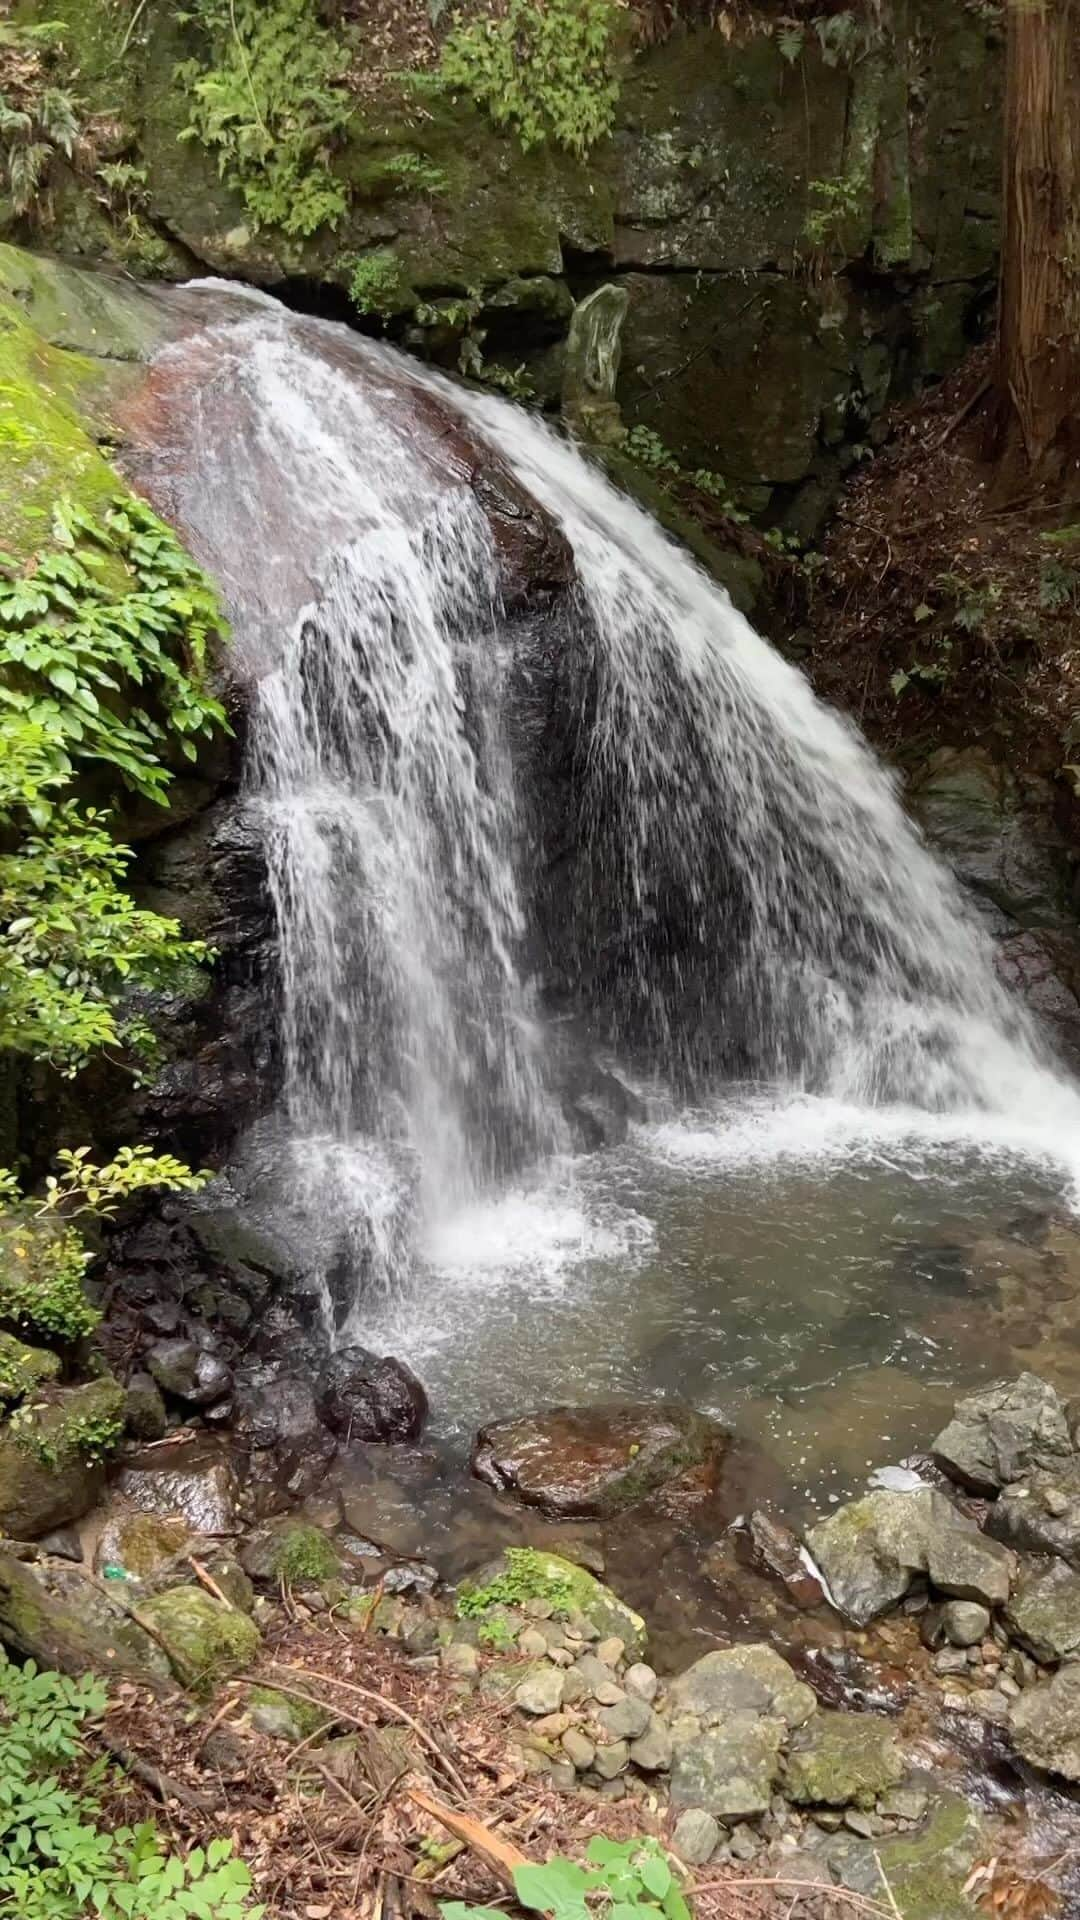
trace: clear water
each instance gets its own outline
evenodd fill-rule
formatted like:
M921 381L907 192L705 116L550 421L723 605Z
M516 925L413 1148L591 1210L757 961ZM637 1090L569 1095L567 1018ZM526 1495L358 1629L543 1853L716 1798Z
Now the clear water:
M1072 1196L1080 1166L1080 1097L995 971L990 947L951 879L904 816L890 774L655 525L544 425L498 398L461 392L383 346L212 285L188 294L195 334L159 357L161 412L145 475L225 586L237 626L236 662L255 688L246 789L263 828L279 930L285 1083L280 1203L309 1224L314 1262L332 1219L335 1254L324 1266L333 1333L395 1348L425 1373L443 1432L528 1403L677 1392L757 1433L807 1487L926 1438L953 1385L996 1363L981 1304L950 1245ZM507 617L488 522L439 437L459 432L514 473L569 540L580 586L529 655ZM577 1026L620 1073L648 1085L651 1120L623 1147L571 1158L559 1110L558 1055L535 953L557 931ZM559 884L542 879L550 851L530 805L530 765L512 724L522 681L537 672L556 654L574 738Z

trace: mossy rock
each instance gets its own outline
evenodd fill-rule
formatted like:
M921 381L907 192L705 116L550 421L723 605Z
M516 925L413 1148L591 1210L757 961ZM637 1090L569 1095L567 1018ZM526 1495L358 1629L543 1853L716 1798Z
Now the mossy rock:
M141 1580L150 1578L174 1561L192 1539L192 1529L181 1515L162 1515L139 1511L117 1512L106 1524L100 1537L95 1555L97 1568L117 1567Z
M786 1797L798 1805L873 1807L878 1797L900 1782L906 1769L891 1724L873 1715L838 1712L820 1712L797 1736L787 1762L784 1790Z
M247 1700L253 1725L261 1732L273 1738L283 1739L293 1746L332 1725L332 1716L324 1710L270 1688L254 1687L248 1691Z
M100 1461L122 1434L123 1388L109 1376L69 1389L45 1389L52 1396L24 1409L17 1421L0 1431L0 1529L11 1538L32 1539L82 1518L99 1499L104 1479Z
M28 1346L13 1335L0 1332L0 1401L12 1405L22 1400L36 1388L56 1379L60 1371L60 1361L57 1355L47 1350Z
M121 1601L86 1579L81 1572L68 1566L30 1569L0 1550L0 1638L8 1646L48 1668L55 1667L72 1674L91 1671L112 1679L121 1674L162 1692L173 1689L171 1670L162 1650L130 1616Z
M287 1518L270 1523L253 1534L244 1543L240 1557L244 1570L252 1579L275 1585L283 1581L288 1586L318 1586L326 1582L340 1579L344 1563L330 1536L313 1525Z
M972 1920L972 1905L963 1887L976 1860L985 1855L990 1840L985 1823L976 1809L957 1795L943 1794L936 1797L920 1832L887 1836L867 1842L839 1836L826 1849L829 1863L843 1887L880 1901L884 1875L902 1920Z
M159 1637L178 1679L194 1692L207 1697L220 1684L242 1670L256 1657L262 1640L258 1627L245 1613L227 1609L198 1586L183 1585L155 1595L141 1602L137 1611Z
M529 1599L549 1602L555 1617L585 1616L601 1638L618 1637L625 1643L629 1659L641 1657L647 1638L644 1620L586 1569L554 1553L532 1548L509 1548L462 1583L458 1591L458 1611L463 1619L480 1620L498 1615L507 1607L523 1606Z

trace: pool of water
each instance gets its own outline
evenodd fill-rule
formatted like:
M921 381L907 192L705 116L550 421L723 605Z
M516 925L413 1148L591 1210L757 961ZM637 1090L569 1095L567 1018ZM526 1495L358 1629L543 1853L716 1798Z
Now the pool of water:
M429 1387L435 1435L459 1450L482 1421L542 1405L678 1395L760 1443L788 1484L788 1507L816 1506L860 1488L870 1470L927 1446L961 1389L1018 1363L1014 1325L1002 1311L1002 1283L1034 1288L1061 1263L1040 1245L1051 1218L1067 1218L1071 1177L1058 1142L987 1136L969 1123L894 1112L878 1116L807 1098L782 1100L744 1089L704 1112L637 1129L625 1145L547 1166L542 1174L429 1225L423 1266L407 1296L356 1316L359 1337L411 1361Z

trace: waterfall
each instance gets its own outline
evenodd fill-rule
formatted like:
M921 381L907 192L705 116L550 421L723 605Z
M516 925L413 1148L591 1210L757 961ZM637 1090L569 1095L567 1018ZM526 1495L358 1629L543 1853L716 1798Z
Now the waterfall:
M254 681L246 791L262 828L279 935L286 1128L316 1211L351 1204L362 1220L363 1259L391 1279L410 1258L402 1194L429 1219L568 1146L558 1089L562 1044L551 1024L556 1004L614 1060L698 1101L733 1079L821 1094L855 1107L986 1118L1028 1136L1076 1135L1080 1104L1022 1006L997 981L990 945L952 880L903 813L893 781L851 725L817 701L804 677L761 640L713 582L569 443L506 400L460 390L382 345L216 285L185 295L203 324L158 361L183 396L169 425L168 506L225 588L237 626L236 657ZM427 399L512 473L569 543L576 584L523 634L508 615L489 518L450 456L441 470L416 409ZM528 701L544 674L560 709L566 755L558 826L537 816L536 772L547 738Z

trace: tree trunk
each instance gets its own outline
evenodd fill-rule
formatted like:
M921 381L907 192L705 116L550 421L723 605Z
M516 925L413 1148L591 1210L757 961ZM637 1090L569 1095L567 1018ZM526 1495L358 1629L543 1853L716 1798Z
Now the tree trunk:
M1005 466L1038 479L1061 479L1072 491L1080 474L1080 0L1007 0L1008 30L1004 181L1004 216L996 382L999 398L1000 454Z

